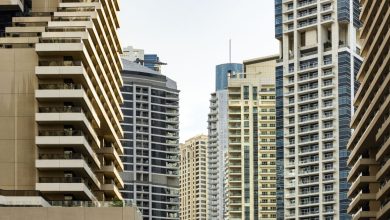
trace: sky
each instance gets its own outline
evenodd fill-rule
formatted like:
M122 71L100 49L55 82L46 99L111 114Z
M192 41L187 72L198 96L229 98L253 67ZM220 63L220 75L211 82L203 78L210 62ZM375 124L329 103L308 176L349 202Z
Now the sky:
M120 23L119 35L123 47L130 46L139 49L144 49L146 53L154 53L159 55L161 61L169 64L162 67L162 73L177 82L180 93L180 141L182 142L198 134L207 134L207 119L209 111L209 104L210 94L215 91L215 65L229 62L229 39L232 39L232 62L242 63L243 60L276 54L280 51L278 42L274 37L274 0L121 0Z

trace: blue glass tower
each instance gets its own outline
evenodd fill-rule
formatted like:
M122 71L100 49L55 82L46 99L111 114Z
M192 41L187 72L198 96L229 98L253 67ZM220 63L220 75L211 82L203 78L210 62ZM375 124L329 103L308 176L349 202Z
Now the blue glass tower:
M228 77L229 73L242 73L243 71L243 64L235 63L227 63L225 64L221 64L216 66L216 91L225 90L227 89L228 81Z
M160 60L157 54L145 54L144 57L144 66L145 66L153 70L160 72Z

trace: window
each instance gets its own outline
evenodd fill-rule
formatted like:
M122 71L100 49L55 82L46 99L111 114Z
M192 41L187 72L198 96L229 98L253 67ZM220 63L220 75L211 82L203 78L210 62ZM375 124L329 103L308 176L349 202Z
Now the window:
M304 32L303 31L300 35L301 42L301 46L303 47L306 46L306 33Z
M245 100L248 100L249 98L249 87L248 86L244 86L244 92L243 90L244 94L245 95L243 95Z

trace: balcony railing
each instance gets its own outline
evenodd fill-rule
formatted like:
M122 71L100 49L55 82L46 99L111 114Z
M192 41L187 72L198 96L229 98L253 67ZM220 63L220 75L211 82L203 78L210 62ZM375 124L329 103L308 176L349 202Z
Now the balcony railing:
M81 43L81 39L79 38L41 38L39 41L39 43Z
M42 113L82 113L83 111L84 110L80 107L68 106L64 106L62 107L39 107L39 112Z
M318 65L318 63L316 62L313 62L309 63L304 63L300 65L300 70L304 70L312 68L316 68Z
M135 207L136 205L132 200L128 201L127 200L121 201L74 201L70 200L72 201L50 201L49 204L54 207L58 206L61 207Z
M39 183L86 183L88 182L84 179L80 177L40 177L39 179Z
M39 134L39 136L82 136L84 135L82 131L80 130L75 130L66 129L62 130L42 130L38 132Z
M100 0L61 0L61 3L87 3L100 2Z
M60 84L39 84L39 89L42 90L63 90L61 89L67 90L71 90L82 89L82 85L78 84L70 83L64 83Z
M84 156L81 154L77 153L74 153L70 154L39 154L39 159L46 160L65 160L80 159L84 159Z
M306 5L312 4L318 1L314 0L305 0L307 1L303 1L299 2L297 7L300 8L298 7L302 7Z
M0 188L0 194L1 196L16 197L22 196L35 197L42 196L42 195L39 191L29 190L1 190Z
M39 66L81 66L82 64L82 62L80 61L56 61L52 60L54 61L39 61Z

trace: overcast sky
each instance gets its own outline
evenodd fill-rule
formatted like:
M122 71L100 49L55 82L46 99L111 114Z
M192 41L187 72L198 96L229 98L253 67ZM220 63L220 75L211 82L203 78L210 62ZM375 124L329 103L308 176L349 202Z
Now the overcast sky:
M207 134L207 117L209 110L209 101L210 95L215 89L215 65L229 62L229 39L232 38L232 62L240 62L244 60L278 53L279 44L274 37L274 0L121 0L120 19L121 23L120 36L123 47L128 46L145 50L145 53L157 53L161 60L169 64L163 67L163 73L177 82L180 92L180 142L200 133Z

